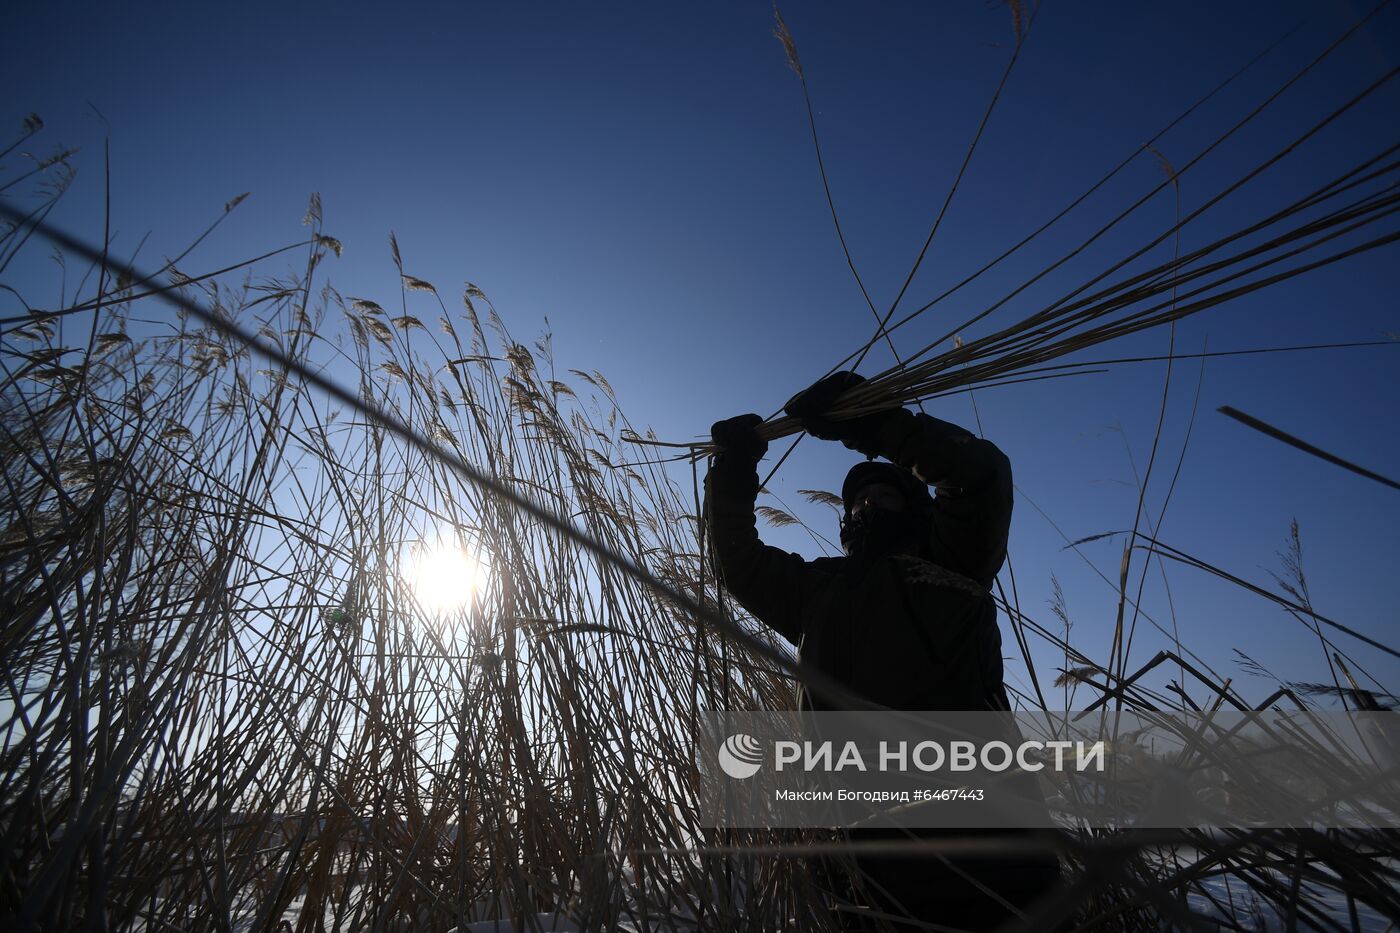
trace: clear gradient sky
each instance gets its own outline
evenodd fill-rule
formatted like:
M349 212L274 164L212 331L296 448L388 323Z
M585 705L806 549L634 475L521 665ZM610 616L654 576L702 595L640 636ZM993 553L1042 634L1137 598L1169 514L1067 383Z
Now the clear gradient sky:
M102 142L109 134L117 252L150 235L143 257L176 253L243 190L251 197L183 267L203 271L297 240L308 193L322 193L326 230L346 245L327 273L343 294L398 299L386 236L395 230L409 271L452 297L468 279L484 289L521 340L552 330L560 366L605 372L633 420L674 441L704 434L713 420L749 410L767 414L870 337L872 321L844 261L825 205L797 77L787 68L766 3L111 4L58 2L6 3L0 11L0 124L13 133L31 110L48 124L40 149L81 146L77 185L53 220L90 240L100 239ZM1221 80L1282 36L1280 46L1155 147L1177 166L1264 99L1370 7L1341 0L1272 4L1046 2L903 310L912 310L1037 227ZM1161 536L1172 545L1264 586L1296 516L1316 608L1388 643L1400 643L1400 493L1309 458L1214 413L1228 403L1386 475L1400 474L1400 346L1213 360L1205 368L1198 413ZM881 311L888 309L946 193L1015 42L1008 11L977 0L790 4L784 9L808 76L834 197L858 268ZM1160 401L1165 366L1148 363L1086 378L983 391L976 396L981 429L1012 457L1020 496L1011 543L1016 588L1025 612L1047 623L1051 573L1061 579L1075 624L1072 640L1093 657L1106 658L1117 595L1089 566L1116 580L1122 538L1066 549L1050 518L1071 540L1130 526ZM1400 247L1392 246L1192 318L1176 331L1180 352L1376 339L1400 330ZM1394 4L1231 142L1180 178L1181 208L1190 210L1400 62L1400 4ZM1192 570L1166 568L1181 637L1252 697L1272 689L1231 660L1237 646L1288 680L1326 680L1316 637L1279 609ZM1399 80L1182 234L1183 250L1202 245L1397 141ZM1164 178L1158 158L1146 153L1067 221L961 294L895 334L901 352L913 351L1022 282ZM1080 284L1172 222L1176 209L1170 186L1124 226L989 322L999 328ZM855 454L807 439L771 484L779 498L834 534L834 517L799 505L798 488L836 488ZM1178 362L1148 508L1156 516L1183 445L1200 367ZM1393 690L1400 685L1400 664L1339 635L1337 640ZM1095 354L1166 353L1167 333L1153 332ZM1144 604L1165 625L1171 619L1160 573L1152 571ZM968 398L932 403L929 412L977 428ZM12 272L41 295L57 273L44 265ZM1166 640L1143 630L1132 656L1145 662ZM788 529L768 539L815 556L813 543ZM882 346L862 368L874 373L892 362ZM1059 659L1041 657L1044 680Z

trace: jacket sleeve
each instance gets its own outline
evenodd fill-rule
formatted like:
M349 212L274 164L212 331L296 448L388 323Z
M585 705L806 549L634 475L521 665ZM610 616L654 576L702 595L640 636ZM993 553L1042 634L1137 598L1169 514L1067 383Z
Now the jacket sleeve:
M755 461L731 452L721 452L715 458L705 480L705 512L710 534L710 563L727 591L750 613L796 646L802 635L803 599L807 562L800 556L762 543L756 529L755 506L759 483Z
M868 453L874 453L912 471L920 480L935 487L929 557L935 562L990 587L1005 559L1012 506L1012 479L1009 459L993 444L951 423L900 408L883 417Z

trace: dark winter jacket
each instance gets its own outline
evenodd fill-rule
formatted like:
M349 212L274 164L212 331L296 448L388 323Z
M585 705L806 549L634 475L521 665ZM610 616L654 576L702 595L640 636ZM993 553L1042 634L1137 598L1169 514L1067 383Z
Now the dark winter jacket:
M880 454L936 487L926 543L920 555L862 559L843 557L809 560L762 543L756 531L754 506L759 484L755 461L739 453L720 452L707 476L706 490L713 565L728 592L753 615L799 647L800 658L878 704L906 710L1007 710L995 607L988 590L1004 560L1013 498L1009 460L993 445L950 423L900 410L883 417L875 446ZM837 705L801 690L802 708L825 709Z
M760 542L753 509L760 484L754 459L734 451L718 453L705 482L713 564L725 587L750 613L798 646L800 657L855 692L881 705L904 710L1008 710L995 606L989 590L1005 558L1012 501L1010 461L993 445L954 425L901 409L881 418L873 450L937 488L928 520L929 536L919 557L827 558L809 561ZM894 855L857 857L858 868L886 894L867 895L877 908L957 928L991 931L1013 917L1058 882L1061 870L1055 856L1025 850L1033 830L983 830L972 835L1002 841L1004 850L992 857L939 859ZM815 710L839 708L840 704L802 687L798 705ZM910 830L851 830L853 840L904 839ZM966 835L967 831L917 828L911 835L931 841ZM1033 776L1022 775L1023 793L1038 794Z

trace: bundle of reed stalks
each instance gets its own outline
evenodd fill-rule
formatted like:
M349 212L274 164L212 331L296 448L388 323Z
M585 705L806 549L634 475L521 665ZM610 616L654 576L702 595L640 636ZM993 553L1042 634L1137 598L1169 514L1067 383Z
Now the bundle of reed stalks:
M1055 301L1040 307L1024 307L1027 290L1084 254L1165 191L1182 183L1210 154L1243 133L1283 95L1341 49L1384 8L1384 2L1369 11L1264 99L1176 166L1166 161L1152 144L1245 72L1258 57L1231 75L1025 237L918 308L891 322L922 264L962 179L960 171L937 215L924 246L888 310L880 315L850 257L826 176L807 80L798 60L795 41L779 14L775 31L802 85L819 167L838 236L859 289L878 325L871 339L827 371L858 366L873 347L884 340L897 362L842 397L830 414L836 421L967 391L1104 371L1105 367L1141 360L1132 358L1053 362L1102 344L1173 323L1400 240L1400 142L1384 146L1299 190L1273 187L1268 200L1274 207L1251 221L1208 231L1208 243L1165 261L1151 262L1152 251L1178 242L1183 233L1204 229L1227 198L1274 181L1269 171L1307 151L1308 144L1380 94L1400 72L1393 67L1231 179L1206 181L1215 188L1200 205L1139 244L1128 244L1106 268L1097 267ZM954 296L1051 229L1139 157L1158 158L1166 176L1083 239L992 301L910 352L896 351L892 335ZM1035 19L1013 3L1016 47L964 161L965 171ZM798 423L777 413L758 429L771 441L800 432ZM962 337L997 313L1018 315L1014 321L973 340ZM657 445L688 448L693 458L713 452L706 441ZM1303 347L1249 351L1275 352Z

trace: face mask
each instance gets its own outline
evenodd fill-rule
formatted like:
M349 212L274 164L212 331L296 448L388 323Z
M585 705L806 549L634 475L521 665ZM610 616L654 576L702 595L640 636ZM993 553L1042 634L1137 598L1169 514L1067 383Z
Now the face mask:
M904 511L898 512L871 508L863 511L858 518L844 518L841 525L840 539L847 556L861 558L869 558L908 554L916 555L920 551L922 523L919 517Z

